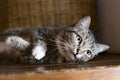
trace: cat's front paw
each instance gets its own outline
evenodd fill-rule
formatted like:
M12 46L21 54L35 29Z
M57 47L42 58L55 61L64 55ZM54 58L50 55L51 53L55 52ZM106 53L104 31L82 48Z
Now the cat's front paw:
M5 41L8 46L15 48L24 50L24 49L28 48L29 44L30 46L29 42L28 42L20 37L16 36L11 36L7 38L6 41Z
M32 54L34 58L38 60L42 59L45 55L46 50L42 47L39 45L37 46L35 46L32 51Z

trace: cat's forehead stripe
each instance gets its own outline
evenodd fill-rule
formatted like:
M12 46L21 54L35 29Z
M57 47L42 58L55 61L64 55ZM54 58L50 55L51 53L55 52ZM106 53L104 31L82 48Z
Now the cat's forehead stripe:
M73 33L76 35L81 37L80 34L79 34L75 31L67 31Z

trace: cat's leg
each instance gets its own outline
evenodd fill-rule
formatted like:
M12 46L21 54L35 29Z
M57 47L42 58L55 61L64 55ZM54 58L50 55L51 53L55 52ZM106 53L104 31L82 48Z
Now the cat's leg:
M24 50L30 46L30 43L22 38L18 36L10 36L6 39L5 43L9 46L17 49Z
M22 38L18 36L11 36L7 38L5 42L8 46L22 50L23 50L27 49L30 45L30 43ZM47 50L46 43L44 41L38 40L36 44L34 46L32 50L32 55L35 59L39 60L43 58L44 57Z
M40 60L45 56L47 49L46 43L44 41L38 40L38 41L35 46L34 46L32 50L32 54L35 59Z

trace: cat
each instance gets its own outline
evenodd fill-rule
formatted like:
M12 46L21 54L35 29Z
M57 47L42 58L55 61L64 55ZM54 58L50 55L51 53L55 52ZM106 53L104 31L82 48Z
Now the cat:
M23 60L21 61L25 61L29 62L29 60L34 62L34 60L36 64L38 62L41 63L55 63L74 62L84 62L88 61L93 58L100 53L109 49L109 46L104 44L97 43L92 32L91 32L89 28L91 21L91 17L89 16L85 16L87 17L82 18L77 24L73 26L59 27L43 27L29 28L25 28L9 29L2 32L1 34L4 40L6 45L16 50L22 54L24 54L24 56L22 56ZM29 57L25 54L29 54L30 55Z

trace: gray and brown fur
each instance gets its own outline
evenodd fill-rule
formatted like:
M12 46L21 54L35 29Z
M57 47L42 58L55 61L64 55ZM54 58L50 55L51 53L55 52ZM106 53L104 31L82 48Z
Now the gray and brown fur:
M11 47L9 44L9 48L14 49L18 52L19 52L20 59L24 59L19 61L28 62L30 61L26 61L24 60L27 60L27 54L31 55L30 57L32 56L32 60L36 62L34 56L33 57L31 54L32 49L37 45L40 43L38 42L46 43L44 44L43 44L46 48L45 56L39 60L37 60L37 62L42 63L56 63L73 62L85 62L91 59L97 55L98 55L98 53L102 52L108 49L109 47L109 46L102 44L100 44L96 42L93 34L89 29L91 18L88 16L79 21L75 26L61 27L42 27L30 28L26 28L20 29L22 28L16 29L9 29L2 32L1 35L3 35L3 38L1 39L5 39L2 41L5 41L8 37L17 36L30 43L30 44L27 48L23 49L21 49L18 47ZM24 55L21 56L21 54L25 54ZM25 53L24 52L25 50Z

